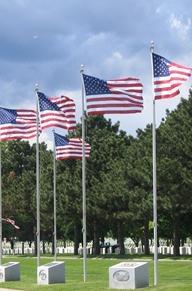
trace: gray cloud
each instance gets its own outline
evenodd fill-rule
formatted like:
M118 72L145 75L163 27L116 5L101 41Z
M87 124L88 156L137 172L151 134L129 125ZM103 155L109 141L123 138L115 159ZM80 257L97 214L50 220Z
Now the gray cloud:
M0 0L0 80L1 90L0 99L2 104L12 105L16 98L20 102L25 102L26 98L33 98L34 86L37 81L44 92L52 95L59 90L75 91L80 90L80 65L84 63L86 72L105 79L126 75L132 75L140 77L144 83L146 106L149 106L142 121L146 118L146 124L149 120L150 101L151 79L150 56L149 51L150 41L154 39L157 52L172 60L183 60L187 62L191 59L191 30L186 28L185 38L182 42L179 28L190 23L191 16L189 9L191 1L187 0L180 1L166 0L159 1L153 0L148 1L144 0L137 1L133 0L100 0L96 1L84 0L12 0L6 1ZM174 14L175 22L171 24L170 20Z

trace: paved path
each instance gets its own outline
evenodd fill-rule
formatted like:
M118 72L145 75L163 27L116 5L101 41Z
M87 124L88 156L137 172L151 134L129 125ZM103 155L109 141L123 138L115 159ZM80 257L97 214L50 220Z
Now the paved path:
M0 291L22 291L24 290L14 289L10 289L4 288L0 288Z

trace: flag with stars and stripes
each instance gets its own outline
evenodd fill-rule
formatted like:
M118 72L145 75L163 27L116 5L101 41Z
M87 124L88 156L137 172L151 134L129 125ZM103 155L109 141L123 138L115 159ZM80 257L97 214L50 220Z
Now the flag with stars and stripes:
M75 104L73 100L68 97L64 96L58 97L48 97L44 94L40 92L37 92L39 102L40 118L41 129L43 130L43 129L51 127L56 127L63 128L69 130L73 130L76 128L75 111Z
M82 159L82 139L80 138L72 138L68 139L65 137L61 135L54 132L54 136L56 153L56 160L78 159ZM90 146L88 143L85 143L85 157L89 159L91 147Z
M21 140L23 139L28 140L34 138L36 135L36 111L32 110L22 109L13 110L15 109L8 109L0 107L0 141Z
M137 113L142 111L143 107L143 97L142 99L143 86L138 78L132 77L127 77L114 80L105 81L98 78L83 74L83 79L85 91L87 107L87 111L88 115L118 114L122 114Z
M177 96L180 92L178 88L181 84L182 84L191 76L192 72L192 68L181 65L175 63L170 61L163 57L154 53L152 55L153 64L153 68L154 86L155 99L159 99L170 98Z

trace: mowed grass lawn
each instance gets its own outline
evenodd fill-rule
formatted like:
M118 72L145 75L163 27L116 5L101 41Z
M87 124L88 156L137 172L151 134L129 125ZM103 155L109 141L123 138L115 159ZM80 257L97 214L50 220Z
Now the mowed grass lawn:
M159 279L157 288L153 288L153 262L152 257L125 257L120 259L112 258L87 258L87 281L83 283L83 262L82 258L76 257L58 257L58 260L65 261L66 278L66 282L65 284L37 285L36 264L36 258L32 257L12 256L2 258L4 263L14 261L20 262L21 277L21 281L0 283L0 288L8 288L24 290L53 290L61 291L59 290L72 291L82 291L87 290L100 291L113 290L108 288L108 268L111 266L124 261L132 261L132 259L139 261L149 261L149 281L150 285L149 288L143 288L138 290L172 290L177 291L192 290L192 262L191 258L179 258L179 260L167 258L159 259L158 266L158 271ZM52 258L47 258L41 257L41 265L52 261Z

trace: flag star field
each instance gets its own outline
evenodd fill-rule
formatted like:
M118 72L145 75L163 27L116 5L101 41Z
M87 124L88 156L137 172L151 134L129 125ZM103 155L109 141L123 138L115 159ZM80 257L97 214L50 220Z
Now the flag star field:
M4 108L0 108L0 124L12 123L16 123L16 119L17 115L16 110L6 109Z
M168 61L164 58L158 55L154 54L154 77L167 76L169 76L169 70L167 65Z

